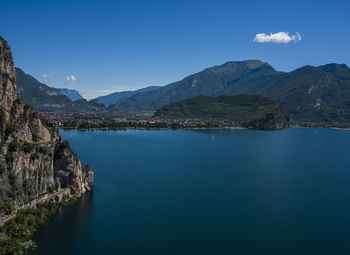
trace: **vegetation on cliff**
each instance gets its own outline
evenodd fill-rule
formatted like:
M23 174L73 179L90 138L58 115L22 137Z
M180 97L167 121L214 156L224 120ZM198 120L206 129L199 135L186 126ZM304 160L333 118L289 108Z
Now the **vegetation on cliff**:
M81 165L79 158L73 153L68 143L63 141L55 128L45 126L41 121L38 114L31 106L25 105L16 93L16 72L10 49L6 41L0 38L0 170L0 226L2 226L0 250L4 254L23 254L17 250L13 250L15 246L6 244L19 241L18 245L31 246L27 239L39 224L41 218L45 218L48 214L39 204L43 203L58 202L67 200L71 197L79 197L85 192L91 190L93 186L93 173L90 167ZM32 220L36 222L28 224L27 217L22 216L28 211L36 215Z
M36 247L35 242L31 240L32 233L36 231L45 224L46 218L54 214L59 206L58 202L49 201L43 203L37 204L35 208L31 208L23 209L19 210L16 215L5 223L0 228L0 255L15 255L26 254L31 250Z

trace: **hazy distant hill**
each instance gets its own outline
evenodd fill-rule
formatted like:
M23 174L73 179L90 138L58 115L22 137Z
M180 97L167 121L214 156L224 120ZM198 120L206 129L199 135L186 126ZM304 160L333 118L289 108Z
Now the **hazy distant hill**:
M127 98L132 96L138 93L140 93L152 91L157 89L161 87L159 86L151 86L132 91L127 91L117 92L104 96L102 96L95 99L103 103L107 106L114 104L123 98Z
M88 102L87 100L83 99L78 100L74 102L68 97L62 94L61 93L60 89L53 88L46 85L40 82L30 75L25 73L20 69L16 67L17 93L22 99L25 103L34 106L35 109L42 112L82 112L101 111L105 110L104 105L93 101Z
M77 100L83 99L83 98L77 90L75 90L64 88L59 88L57 89L61 92L60 93L70 98L73 102Z
M288 113L283 106L269 98L264 96L254 95L237 95L233 96L220 96L215 98L206 96L199 96L170 104L162 107L154 114L156 116L173 119L194 119L213 120L213 119L234 121L237 125L265 129L273 129L287 127L290 119Z
M306 66L288 73L278 72L268 64L255 60L250 61L229 62L222 65L206 69L203 71L189 76L182 80L163 87L155 91L138 94L121 100L109 108L117 111L137 111L156 110L165 105L171 103L200 95L215 96L222 95L255 94L268 96L283 104L291 114L294 119L300 121L331 122L350 122L350 70L346 65L336 64L330 64L318 67Z

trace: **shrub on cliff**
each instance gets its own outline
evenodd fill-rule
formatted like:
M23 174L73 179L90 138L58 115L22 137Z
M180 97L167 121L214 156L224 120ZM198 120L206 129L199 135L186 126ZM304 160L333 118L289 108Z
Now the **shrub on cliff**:
M28 142L24 142L22 146L22 150L26 153L28 153L32 151L34 147L34 145Z
M8 136L14 132L15 130L15 126L13 124L9 123L6 125L5 131L5 135Z

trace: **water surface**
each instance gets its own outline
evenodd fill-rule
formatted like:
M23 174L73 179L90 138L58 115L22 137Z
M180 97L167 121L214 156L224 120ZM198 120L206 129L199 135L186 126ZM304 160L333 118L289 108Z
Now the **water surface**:
M350 254L350 131L323 129L292 128L277 131L221 130L192 131L188 130L167 130L155 131L137 130L115 131L60 131L64 139L68 140L83 162L92 166L95 172L95 189L71 206L61 208L57 214L49 220L47 225L35 235L38 247L35 254L77 254L164 255L247 254L251 255L270 254L292 255L301 254Z

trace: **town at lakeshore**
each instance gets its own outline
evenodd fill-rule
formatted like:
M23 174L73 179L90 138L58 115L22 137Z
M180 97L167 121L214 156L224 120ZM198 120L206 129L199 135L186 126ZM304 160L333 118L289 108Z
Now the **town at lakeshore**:
M66 128L83 130L90 129L123 129L127 128L144 129L183 129L212 128L218 129L223 128L234 128L238 129L245 128L254 128L252 127L243 127L233 121L217 119L210 119L206 120L200 119L173 119L157 117L153 117L153 113L135 114L118 114L84 113L80 114L76 113L51 113L40 113L41 118L46 125L58 128ZM288 127L311 127L332 128L349 129L350 127L349 123L309 122L302 122L292 121Z

